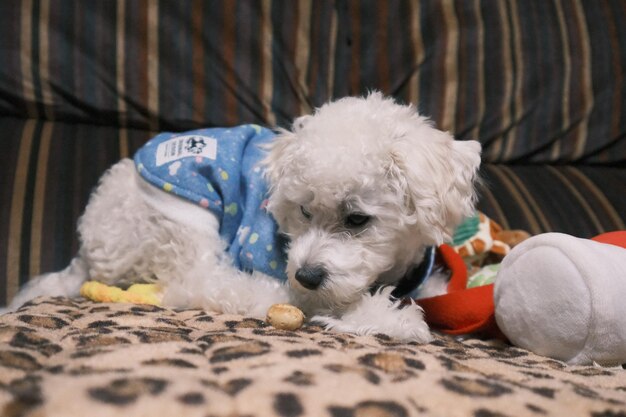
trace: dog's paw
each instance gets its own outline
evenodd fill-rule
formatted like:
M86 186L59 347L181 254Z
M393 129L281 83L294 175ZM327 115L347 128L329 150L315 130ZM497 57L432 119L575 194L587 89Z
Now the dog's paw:
M423 311L416 303L400 307L400 301L390 299L391 288L382 290L373 295L364 295L360 302L340 317L320 315L312 317L311 321L322 325L328 330L350 333L360 335L383 334L404 341L412 341L420 343L428 343L433 339L423 316Z

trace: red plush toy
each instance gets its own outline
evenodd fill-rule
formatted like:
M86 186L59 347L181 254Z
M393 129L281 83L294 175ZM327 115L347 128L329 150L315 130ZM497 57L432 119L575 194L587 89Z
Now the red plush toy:
M443 265L450 270L451 278L448 284L448 294L417 300L418 304L424 309L426 320L431 328L446 333L456 335L474 333L478 333L487 337L503 337L495 321L493 297L493 284L477 287L467 288L467 281L468 277L466 265L462 257L451 247L444 244L438 248L439 263Z

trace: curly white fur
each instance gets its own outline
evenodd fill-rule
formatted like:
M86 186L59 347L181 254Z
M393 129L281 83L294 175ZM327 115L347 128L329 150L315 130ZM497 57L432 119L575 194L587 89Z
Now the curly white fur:
M376 92L364 98L345 98L322 106L312 115L296 119L292 131L282 130L269 147L264 165L270 187L269 210L278 222L280 230L290 238L286 285L259 273L247 274L234 268L219 237L217 220L210 212L146 184L138 175L131 160L123 160L108 171L93 194L78 227L81 243L79 254L66 270L36 278L17 295L10 308L15 308L34 296L47 294L76 296L81 283L89 277L110 284L125 284L135 281L159 281L165 288L165 305L185 307L201 307L217 311L264 317L269 306L278 302L293 302L316 320L335 330L362 334L381 333L402 339L425 342L431 339L421 310L415 303L398 309L398 302L390 299L391 287L369 294L373 286L392 286L422 260L425 247L445 242L463 217L472 213L475 199L474 183L480 160L480 145L475 141L456 141L447 133L438 130L412 107L399 105ZM298 271L311 266L322 268L326 275L317 289L306 289L296 276ZM350 224L348 219L355 215L366 216L364 225Z

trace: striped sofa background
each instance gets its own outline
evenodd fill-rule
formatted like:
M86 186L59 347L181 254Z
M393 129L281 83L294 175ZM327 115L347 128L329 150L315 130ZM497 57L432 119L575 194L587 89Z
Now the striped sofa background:
M123 157L128 157L157 131L249 123L287 127L294 116L309 112L330 99L377 89L416 106L442 129L453 132L458 139L479 139L484 147L483 183L479 208L508 228L523 228L532 233L560 231L586 237L608 230L626 229L626 25L626 2L618 0L423 0L357 1L337 0L185 1L126 0L91 2L67 0L0 1L0 304L7 301L23 283L36 274L63 268L77 250L75 225L93 186L106 168Z

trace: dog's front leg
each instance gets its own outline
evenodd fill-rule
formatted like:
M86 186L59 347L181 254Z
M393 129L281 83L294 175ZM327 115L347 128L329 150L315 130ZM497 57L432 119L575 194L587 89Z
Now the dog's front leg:
M289 302L289 295L284 284L277 279L258 272L250 274L238 270L225 259L215 254L208 254L180 279L171 280L165 283L163 304L172 307L185 307L202 308L212 311L228 314L239 314L262 319L266 317L267 311L272 304Z
M339 317L325 316L320 315L312 317L311 321L320 323L330 330L361 335L382 334L404 341L415 341L421 343L427 343L431 341L432 337L425 321L422 309L416 303L400 306L400 301L389 298L393 287L386 287L373 294L364 294L358 302L353 305Z

